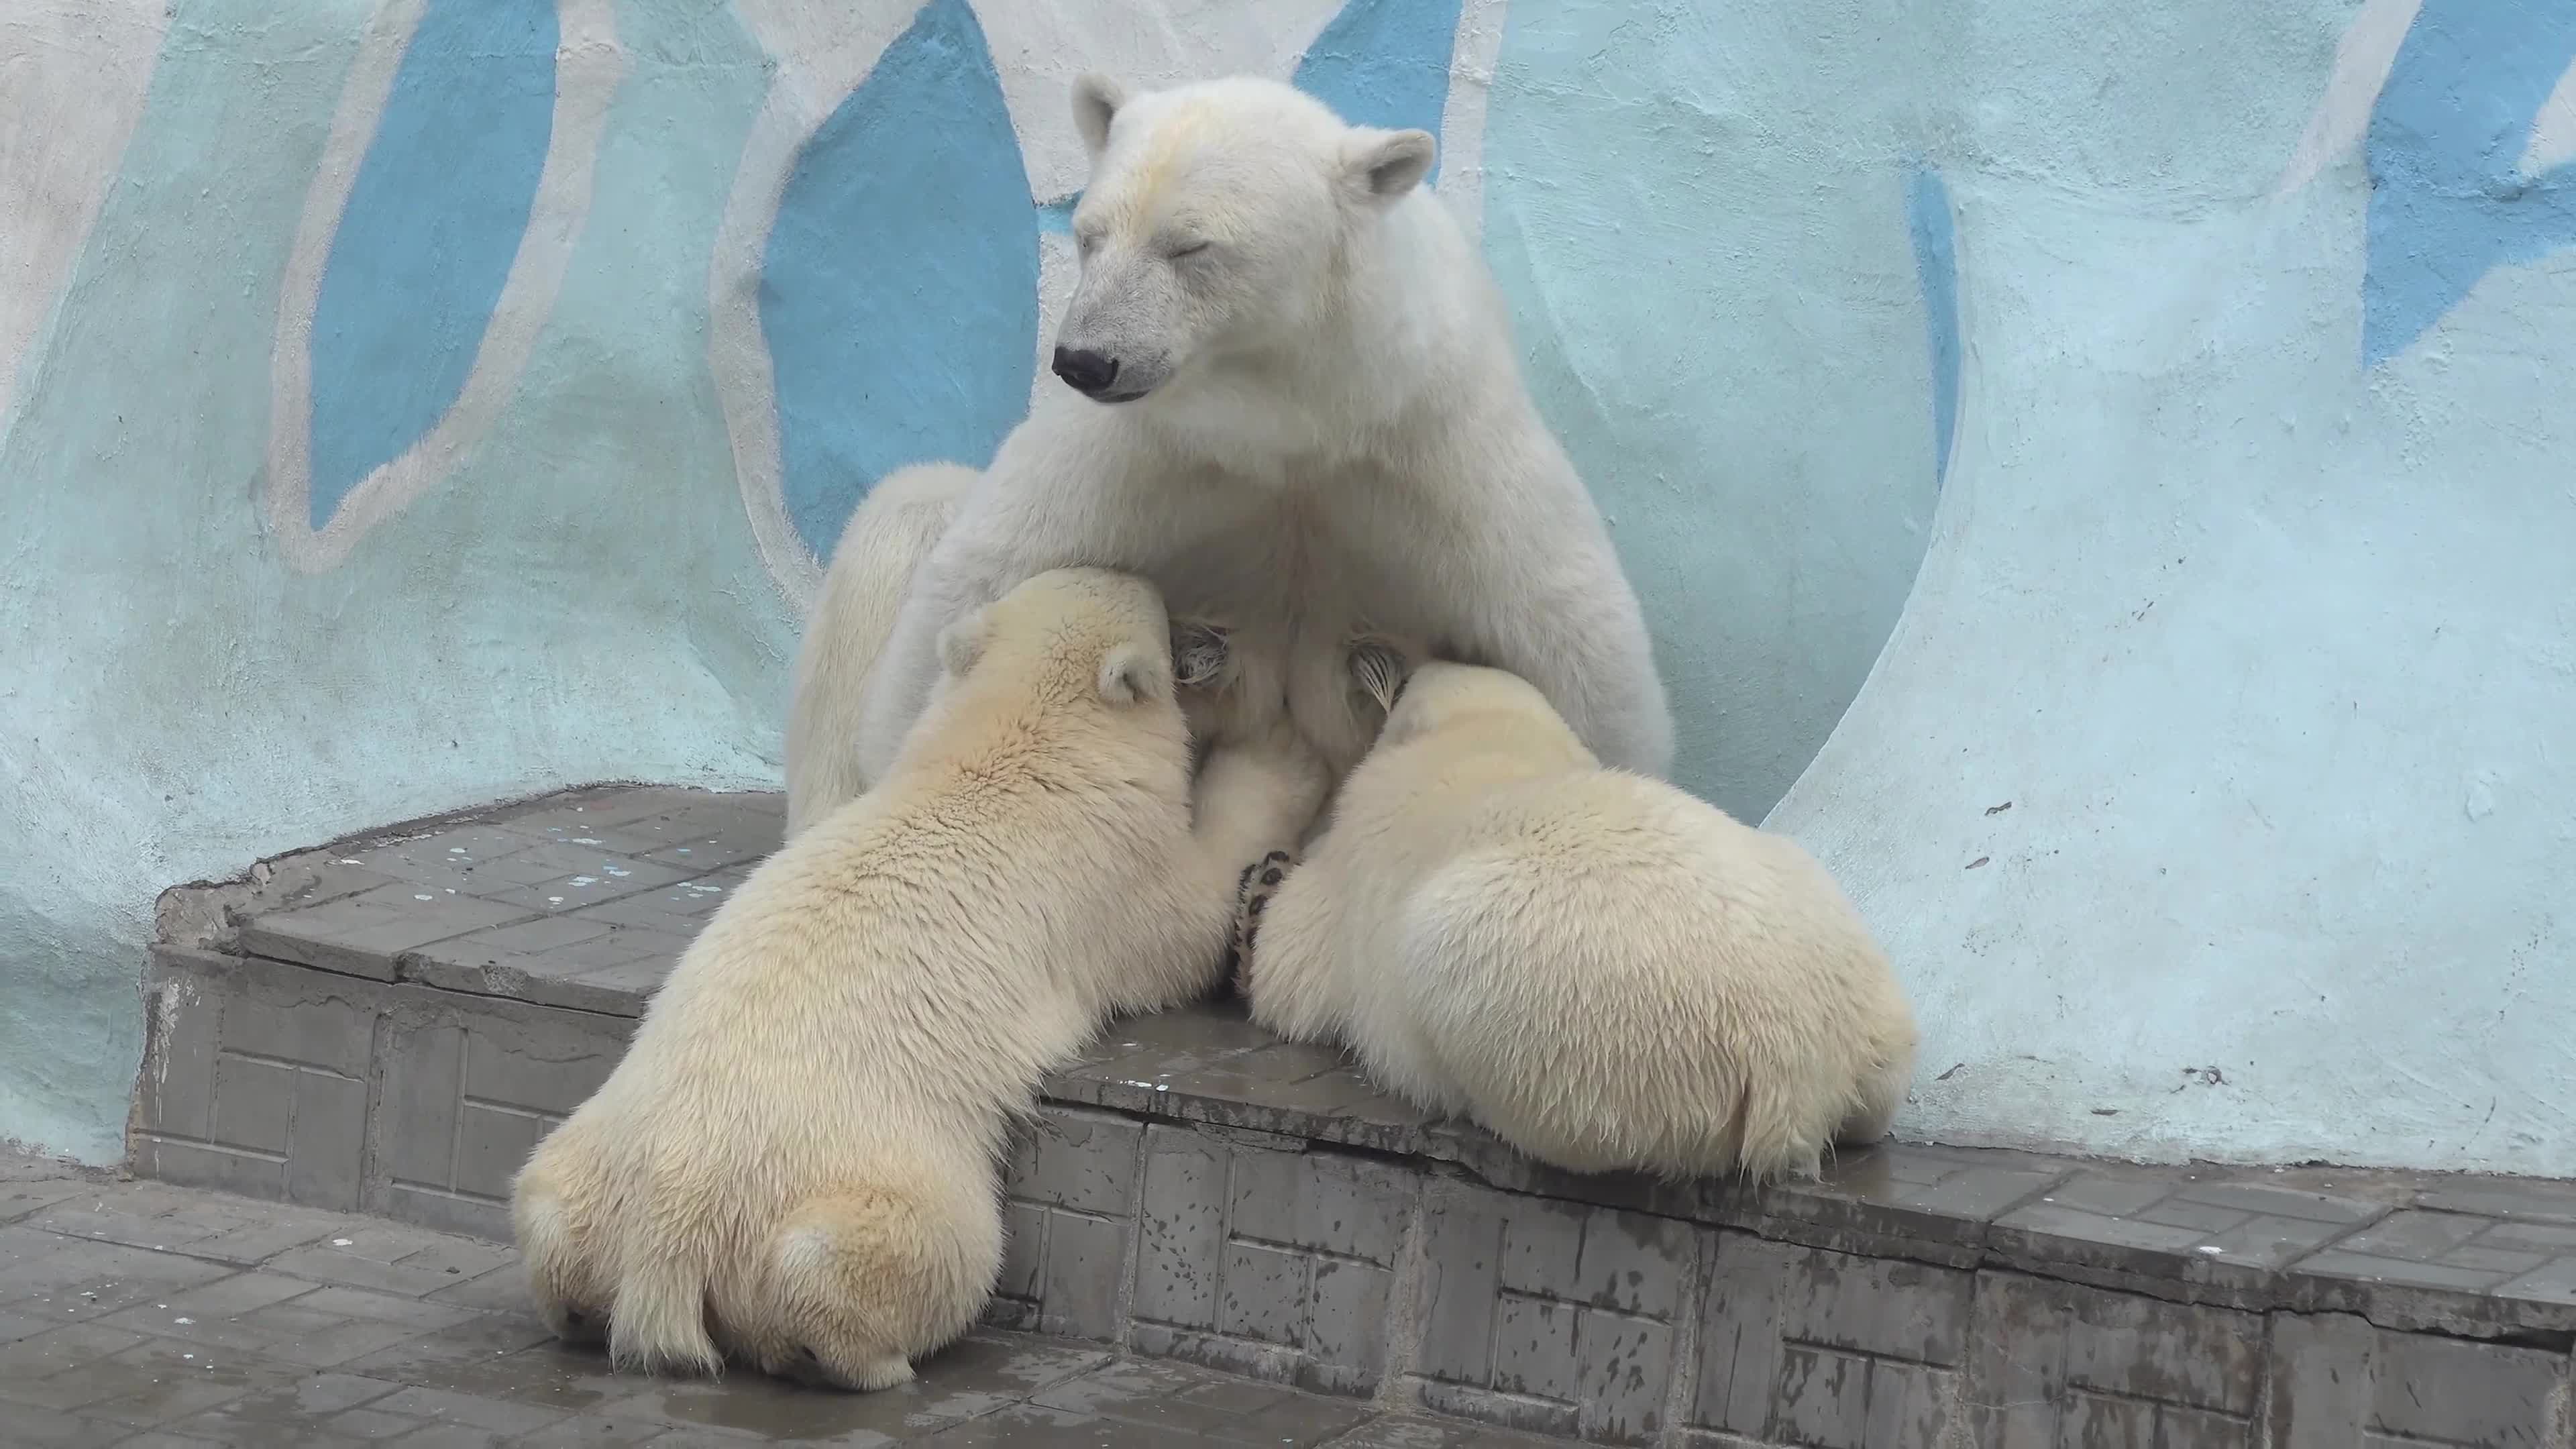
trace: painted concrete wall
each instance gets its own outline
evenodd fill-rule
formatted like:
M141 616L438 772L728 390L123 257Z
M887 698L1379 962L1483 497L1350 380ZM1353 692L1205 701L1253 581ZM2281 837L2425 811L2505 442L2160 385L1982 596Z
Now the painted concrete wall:
M1294 77L1357 119L1439 131L1441 195L1484 235L1542 405L1595 486L1654 618L1694 789L1806 839L1844 876L1918 993L1929 1039L1910 1135L2174 1156L2319 1158L2576 1174L2576 978L2566 925L2576 867L2576 327L2576 25L2564 8L2457 0L1891 5L1844 0L873 0L17 0L0 27L0 555L0 964L0 1134L112 1157L141 1039L135 980L158 888L353 828L585 778L772 784L794 624L841 518L884 470L928 456L982 460L1023 409L1072 270L1064 217L1083 177L1064 87L1094 65L1149 83L1237 69Z

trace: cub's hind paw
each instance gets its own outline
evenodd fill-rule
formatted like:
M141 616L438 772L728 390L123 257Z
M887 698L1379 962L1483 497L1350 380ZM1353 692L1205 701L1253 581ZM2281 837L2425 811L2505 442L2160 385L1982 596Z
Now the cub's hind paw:
M1296 862L1291 852L1274 850L1244 869L1238 881L1238 905L1226 965L1226 975L1236 995L1248 995L1248 975L1262 914Z

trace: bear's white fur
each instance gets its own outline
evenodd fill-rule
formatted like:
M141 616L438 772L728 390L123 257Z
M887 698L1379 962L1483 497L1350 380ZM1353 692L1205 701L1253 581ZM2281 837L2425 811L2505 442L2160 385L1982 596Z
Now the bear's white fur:
M1079 1048L1111 1012L1163 1007L1205 993L1221 970L1245 867L1304 830L1329 786L1321 761L1279 720L1264 739L1216 742L1192 789L1193 744L1175 694L1166 613L1149 582L1094 569L1041 574L943 634L944 687L884 784L810 827L761 865L683 955L608 1082L540 1145L514 1185L513 1217L539 1310L567 1338L605 1336L619 1365L714 1372L726 1355L795 1377L872 1391L910 1378L909 1362L970 1328L993 1287L1002 1249L997 1160L1044 1071Z
M1304 863L1254 878L1240 957L1253 1020L1291 1039L1346 1041L1379 1083L1426 1108L1470 1116L1526 1155L1572 1171L1643 1170L1673 1176L1814 1174L1828 1145L1883 1138L1909 1083L1917 1031L1887 960L1833 879L1794 841L1749 828L1672 786L1602 766L1536 689L1506 672L1429 663L1401 686L1377 746L1343 784L1327 826Z
M1340 775L1368 748L1368 720L1349 706L1342 643L1357 631L1394 631L1530 678L1605 760L1660 777L1670 767L1671 724L1640 610L1591 497L1529 400L1500 296L1474 247L1444 206L1416 186L1434 158L1429 134L1348 126L1318 101L1274 81L1237 77L1133 94L1095 75L1075 84L1075 118L1093 156L1091 180L1073 216L1082 274L1057 338L1060 375L1117 363L1097 400L1069 388L1051 391L1007 440L917 573L882 658L875 660L859 720L825 730L857 741L853 784L881 776L936 680L935 636L945 623L1044 568L1083 563L1135 571L1159 584L1174 615L1228 625L1247 698L1285 690L1296 725ZM816 634L859 641L871 632L817 617ZM845 551L833 568L888 568L870 551Z
M879 481L854 511L838 541L796 661L785 741L786 835L789 839L863 791L850 734L859 719L869 672L891 634L918 562L947 529L961 500L981 475L958 464L934 463L900 469Z

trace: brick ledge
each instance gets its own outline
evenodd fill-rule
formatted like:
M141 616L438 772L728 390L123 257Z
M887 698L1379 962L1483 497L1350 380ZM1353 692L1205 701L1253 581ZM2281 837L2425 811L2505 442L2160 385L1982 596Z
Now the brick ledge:
M1122 1344L1339 1392L1379 1392L1399 1378L1417 1402L1547 1432L1619 1435L1641 1407L1509 1388L1492 1344L1484 1368L1424 1370L1386 1337L1457 1223L1505 1235L1466 1275L1497 1278L1483 1341L1555 1303L1597 1336L1704 1311L1590 1281L1591 1254L1640 1253L1685 1296L1711 1294L1730 1271L1774 1297L1793 1279L1816 1303L1842 1300L1815 1276L1851 1275L1916 1318L1980 1303L2056 1325L2162 1322L2167 1333L2449 1336L2560 1365L2576 1335L2576 1183L2315 1168L2151 1167L2023 1153L1894 1144L1841 1157L1820 1182L1768 1187L1558 1173L1523 1160L1481 1132L1384 1098L1337 1053L1275 1041L1224 1004L1119 1022L1083 1058L1048 1080L1042 1123L1011 1168L1015 1248L995 1321ZM609 786L442 819L271 861L243 881L173 890L153 963L151 1044L134 1124L135 1166L147 1174L498 1236L508 1173L539 1134L605 1077L647 996L698 924L778 838L778 797ZM1903 1393L1911 1365L1959 1369L1873 1340L1856 1361ZM1298 1282L1279 1322L1241 1305L1235 1284ZM1572 1256L1512 1287L1515 1233ZM2190 1412L2251 1414L2232 1394ZM1441 1338L1435 1297L1422 1343Z

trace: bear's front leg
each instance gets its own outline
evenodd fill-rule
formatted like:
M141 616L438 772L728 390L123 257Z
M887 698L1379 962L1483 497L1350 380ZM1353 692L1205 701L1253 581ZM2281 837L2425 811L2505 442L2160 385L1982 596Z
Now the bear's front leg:
M1503 454L1519 464L1485 471L1478 515L1454 534L1464 546L1445 607L1450 615L1446 632L1456 658L1508 670L1538 689L1602 763L1660 779L1669 777L1675 752L1672 721L1640 604L1588 494L1554 442L1539 434Z

